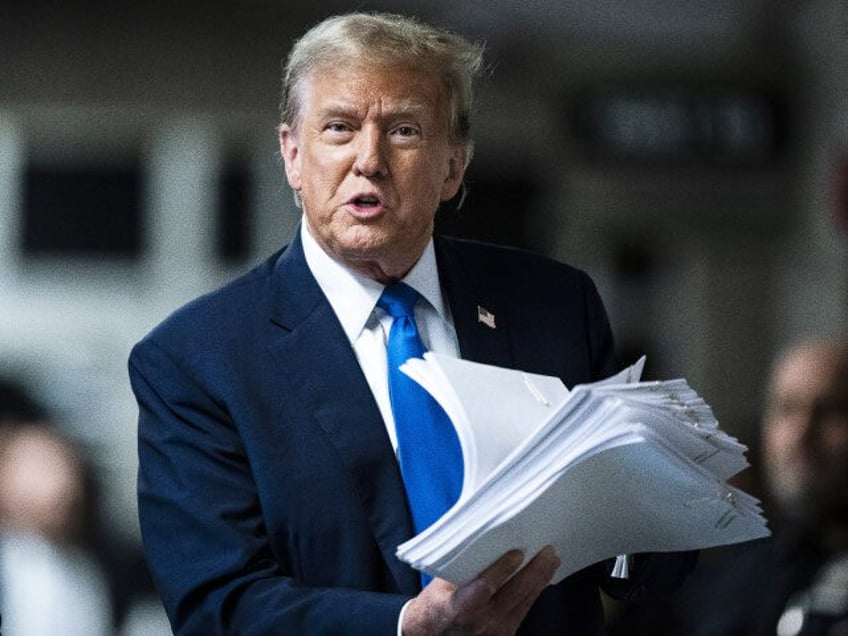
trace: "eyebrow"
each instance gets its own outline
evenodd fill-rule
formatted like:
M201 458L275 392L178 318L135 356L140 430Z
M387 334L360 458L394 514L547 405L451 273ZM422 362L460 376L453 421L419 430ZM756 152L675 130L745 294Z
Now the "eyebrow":
M419 116L423 113L427 113L430 108L430 104L426 102L410 99L404 99L384 106L380 116L387 117ZM358 116L362 113L356 106L350 103L342 101L336 101L325 105L318 110L317 114L319 118L325 118L335 116Z

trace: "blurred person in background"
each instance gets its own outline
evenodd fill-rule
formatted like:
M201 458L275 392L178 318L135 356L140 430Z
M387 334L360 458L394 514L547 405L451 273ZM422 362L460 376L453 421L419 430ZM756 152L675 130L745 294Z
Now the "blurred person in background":
M118 634L122 636L168 636L172 633L137 544L120 538L110 525L107 512L98 511L98 492L95 468L77 444L57 427L45 408L16 381L0 377L0 619L0 633L11 636Z
M800 343L784 352L777 360L771 375L767 408L761 436L761 450L764 475L774 511L777 567L774 580L770 580L758 624L758 634L777 634L781 636L848 636L848 341L811 340Z
M763 481L764 502L774 535L768 539L705 551L698 567L673 601L634 605L623 610L610 632L618 636L848 636L848 340L806 339L787 348L776 357L771 370L760 431L758 471Z
M3 633L12 636L95 636L112 634L114 625L109 587L102 567L84 544L86 528L89 491L85 463L79 449L51 424L42 408L12 383L4 381L0 383L0 613Z

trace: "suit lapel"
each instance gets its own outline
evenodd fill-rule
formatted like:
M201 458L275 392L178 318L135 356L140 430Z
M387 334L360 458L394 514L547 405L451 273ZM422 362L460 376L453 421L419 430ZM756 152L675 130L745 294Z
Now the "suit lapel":
M474 273L475 269L482 265L465 263L451 241L437 237L435 243L437 260L442 287L450 305L462 358L483 363L507 367L513 366L513 357L511 353L508 324L508 308L502 294L487 284L487 279Z
M280 362L280 368L297 370L287 375L291 388L299 395L306 411L327 436L350 471L376 540L401 591L414 594L419 586L417 573L395 557L397 545L413 536L403 485L396 459L381 416L358 362L332 309L306 265L299 236L279 259L275 267L271 321L278 327L270 348Z

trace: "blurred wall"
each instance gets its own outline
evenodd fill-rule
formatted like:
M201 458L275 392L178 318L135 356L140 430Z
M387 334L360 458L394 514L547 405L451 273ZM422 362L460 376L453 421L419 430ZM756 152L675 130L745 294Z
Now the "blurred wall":
M413 12L487 41L492 73L481 88L468 210L445 221L446 227L540 250L589 270L601 288L624 356L647 351L653 376L686 376L710 402L726 428L751 441L766 363L782 341L809 330L839 331L848 321L848 200L834 196L848 181L848 24L842 0L658 0L587 2L407 1L358 3L358 7ZM284 184L275 139L280 64L293 39L310 23L349 6L339 2L54 3L0 3L0 226L0 373L21 376L35 387L100 461L107 496L106 507L119 532L135 537L135 407L126 378L126 358L133 343L179 304L235 275L288 241L300 217Z

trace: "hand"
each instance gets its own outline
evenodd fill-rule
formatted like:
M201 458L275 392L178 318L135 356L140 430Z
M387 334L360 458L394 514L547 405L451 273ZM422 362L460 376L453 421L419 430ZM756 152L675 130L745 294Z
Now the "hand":
M404 615L402 630L404 636L465 635L509 636L515 633L535 600L550 582L560 563L553 548L549 546L542 550L522 568L516 572L523 560L523 552L516 550L508 552L472 581L460 587L442 579L434 579L409 604Z

